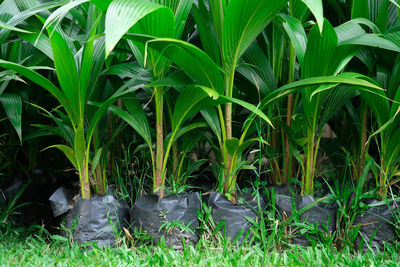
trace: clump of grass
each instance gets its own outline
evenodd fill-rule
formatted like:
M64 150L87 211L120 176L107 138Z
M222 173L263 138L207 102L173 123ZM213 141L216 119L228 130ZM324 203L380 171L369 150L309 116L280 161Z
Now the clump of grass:
M6 266L19 266L23 265L50 266L58 265L63 266L128 266L232 266L265 266L269 265L278 266L362 266L391 265L395 266L400 259L400 247L397 243L390 247L386 247L385 251L375 254L371 252L363 254L354 254L348 248L339 253L333 248L317 245L313 247L289 246L284 250L279 250L274 247L267 251L263 249L261 244L251 245L247 244L239 248L231 245L227 242L214 243L209 240L202 239L196 246L185 246L182 251L177 251L162 244L155 246L150 245L137 247L129 247L125 239L118 248L109 248L99 249L95 246L91 251L82 250L82 246L75 244L70 245L67 241L57 238L53 238L42 229L26 238L12 232L0 233L0 262Z

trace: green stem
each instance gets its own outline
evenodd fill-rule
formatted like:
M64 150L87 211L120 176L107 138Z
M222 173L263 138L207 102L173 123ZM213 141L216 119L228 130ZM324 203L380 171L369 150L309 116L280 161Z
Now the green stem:
M224 157L225 163L224 161L225 176L224 193L228 193L232 192L234 193L236 185L235 182L236 176L231 174L231 170L234 166L233 167L234 163L230 155L226 152L226 156ZM232 138L232 103L226 103L226 112L225 116L226 120L226 140ZM225 92L228 97L232 97L233 93L234 73L234 68L231 69L233 70L227 71L228 75L226 75L225 80Z
M165 174L163 168L163 158L164 154L163 143L163 87L155 87L155 91L156 121L156 160L155 177L153 183L153 192L158 191L159 197L163 199L164 193L164 185L165 183L164 178Z
M282 181L283 184L286 184L288 180L292 175L292 160L288 136L285 133L284 137L285 149L285 154L284 175ZM293 82L294 80L295 56L295 53L294 48L292 44L290 44L289 49L289 71L288 82L289 84ZM288 95L287 105L286 122L289 128L291 128L291 120L293 112L293 105L294 103L293 94Z
M314 153L314 133L311 128L308 131L308 137L306 157L306 172L304 177L303 175L302 190L302 195L308 195L312 194L311 180L313 179L313 169L314 163L313 165Z
M361 145L360 143L361 149L361 153L360 160L358 168L358 174L356 178L357 183L358 181L358 180L361 176L363 172L364 168L365 158L366 152L367 132L367 113L368 115L367 106L365 102L366 101L360 100L362 101L361 106L362 104L362 120L361 139Z

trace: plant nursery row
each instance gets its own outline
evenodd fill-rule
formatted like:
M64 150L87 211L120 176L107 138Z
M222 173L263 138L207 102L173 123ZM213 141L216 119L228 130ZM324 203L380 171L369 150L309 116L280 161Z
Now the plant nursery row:
M307 246L321 243L341 249L376 252L396 243L400 236L400 163L400 7L397 0L122 0L2 0L0 4L0 161L0 231L42 223L51 233L91 247L116 246L121 235L135 245L137 240L165 245L178 250L204 239L216 240L221 237L236 245L260 243L265 247L281 247L291 243Z

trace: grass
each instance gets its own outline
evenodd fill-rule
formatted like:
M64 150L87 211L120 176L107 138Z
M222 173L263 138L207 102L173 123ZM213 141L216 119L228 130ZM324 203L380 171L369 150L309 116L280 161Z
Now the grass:
M157 246L141 246L129 248L124 241L116 248L93 249L88 251L75 244L71 245L61 238L42 233L32 234L25 236L11 231L5 234L1 234L0 249L0 266L106 266L397 266L400 261L400 245L389 247L383 252L376 254L369 252L365 254L355 254L347 250L338 253L334 248L319 246L312 247L290 246L281 251L274 249L266 252L258 245L236 248L226 245L218 246L212 245L203 239L194 247L189 246L180 251L176 251L161 244Z

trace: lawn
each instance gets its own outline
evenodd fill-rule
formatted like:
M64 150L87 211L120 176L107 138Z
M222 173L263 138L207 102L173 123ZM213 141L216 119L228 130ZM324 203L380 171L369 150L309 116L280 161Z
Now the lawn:
M115 266L398 266L400 260L399 245L388 247L382 252L375 254L370 251L364 254L354 253L348 250L339 252L333 247L326 247L319 245L312 247L303 247L295 245L289 245L280 251L273 247L266 251L259 245L239 247L233 247L222 242L218 245L212 244L202 238L195 248L191 246L186 247L180 252L160 244L156 246L128 246L124 237L118 247L101 249L95 248L88 250L76 244L71 245L65 240L59 236L51 236L40 231L36 233L25 236L14 231L10 231L1 235L0 250L0 258L1 266Z

